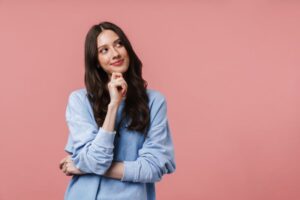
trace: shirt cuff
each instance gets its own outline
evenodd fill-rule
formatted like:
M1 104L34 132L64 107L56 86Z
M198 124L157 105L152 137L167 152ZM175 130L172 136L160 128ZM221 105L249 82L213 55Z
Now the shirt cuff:
M123 161L124 169L123 178L122 176L121 181L130 181L135 182L137 181L136 172L138 172L138 170L137 161Z
M114 140L116 133L116 131L107 131L100 127L97 135L93 141L93 145L95 145L99 147L109 148L113 148L114 146Z

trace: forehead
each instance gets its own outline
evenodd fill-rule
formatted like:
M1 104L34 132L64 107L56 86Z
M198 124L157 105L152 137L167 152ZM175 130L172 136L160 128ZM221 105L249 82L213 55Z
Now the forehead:
M115 40L119 38L119 37L114 31L110 30L105 30L103 31L98 35L97 40L97 44L98 48L99 46L112 44Z

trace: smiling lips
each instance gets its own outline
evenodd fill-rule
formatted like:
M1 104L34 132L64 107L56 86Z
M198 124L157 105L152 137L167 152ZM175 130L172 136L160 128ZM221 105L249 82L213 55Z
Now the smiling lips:
M119 60L111 64L111 65L115 66L119 66L123 64L124 60L125 59L120 59L122 60Z

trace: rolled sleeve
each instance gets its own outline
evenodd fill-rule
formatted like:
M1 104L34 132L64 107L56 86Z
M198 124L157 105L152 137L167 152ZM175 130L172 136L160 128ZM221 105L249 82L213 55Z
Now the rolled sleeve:
M125 161L123 162L124 166L124 171L123 176L121 180L122 181L131 181L136 182L137 180L137 173L134 172L138 171L138 165L134 162L129 161Z
M113 144L116 133L116 131L107 131L100 127L97 135L94 140L93 139L92 145L102 148L113 149L114 147L114 145Z
M74 92L70 95L66 111L66 119L68 126L69 130L70 138L72 138L72 154L71 159L73 160L75 167L86 173L92 173L100 175L104 174L110 166L113 158L114 140L116 131L107 131L101 128L102 127L98 128L96 123L87 108L88 108L87 101L86 103L84 97Z
M160 181L163 175L165 174L174 172L176 167L175 162L174 150L174 146L172 140L169 125L167 118L166 111L166 102L164 98L155 104L152 112L152 116L155 116L148 131L147 136L144 143L142 147L138 153L138 158L134 161L124 161L124 172L121 181L143 182L144 183L155 182Z

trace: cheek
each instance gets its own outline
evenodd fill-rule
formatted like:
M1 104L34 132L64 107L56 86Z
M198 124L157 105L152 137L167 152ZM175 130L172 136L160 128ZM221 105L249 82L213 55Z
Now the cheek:
M129 64L130 60L128 53L126 52L127 61Z
M119 52L123 57L128 56L128 55L127 51L125 47L121 47L123 48L119 48Z
M109 59L107 57L103 56L98 56L98 60L99 62L102 66L107 65L110 63Z
M129 56L126 50L123 55L123 57L124 57L128 58L126 60L128 65L130 61L130 60Z
M127 50L125 48L124 53L124 55L128 57L129 57Z

